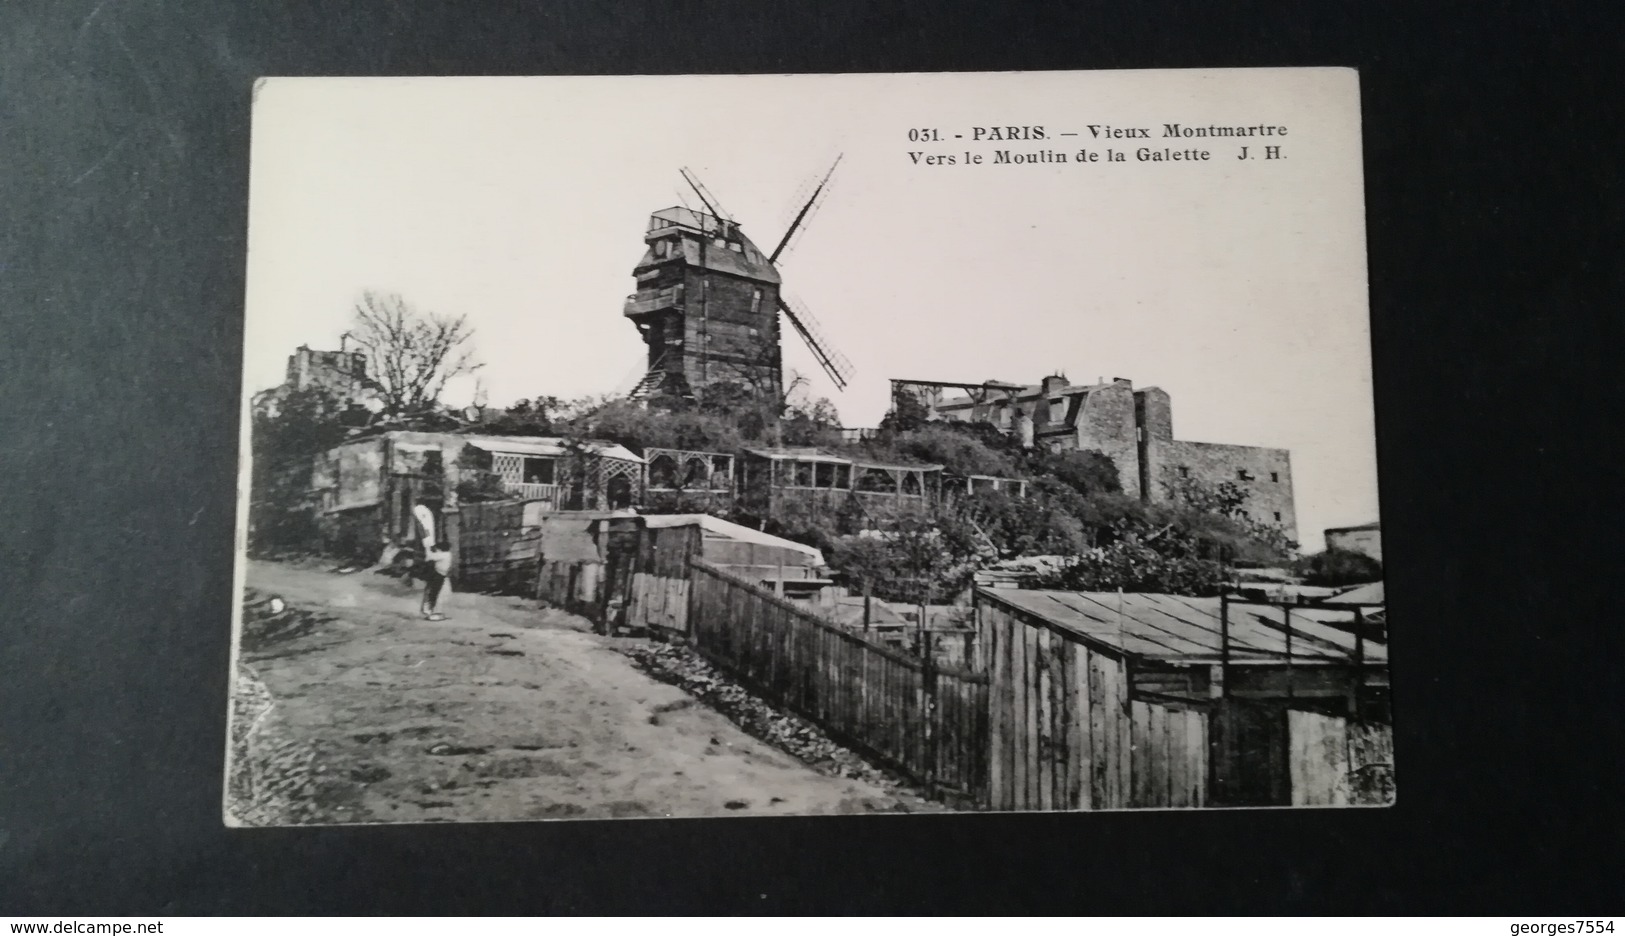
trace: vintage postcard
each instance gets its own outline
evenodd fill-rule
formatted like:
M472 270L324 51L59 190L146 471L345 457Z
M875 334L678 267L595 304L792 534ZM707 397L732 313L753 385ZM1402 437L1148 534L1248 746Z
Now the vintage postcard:
M262 79L254 94L236 613L225 822L242 826L621 818L1388 805L1395 791L1371 382L1358 75L1342 68L1041 73L441 79Z

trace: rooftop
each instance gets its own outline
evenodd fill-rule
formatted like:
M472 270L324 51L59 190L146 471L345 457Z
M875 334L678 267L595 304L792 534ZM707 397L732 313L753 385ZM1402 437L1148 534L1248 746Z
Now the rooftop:
M1223 659L1220 599L1137 593L1102 593L1001 589L979 591L980 599L1006 605L1032 615L1086 643L1128 656L1164 662L1217 663ZM1357 653L1353 610L1317 607L1290 608L1291 660L1294 664L1350 663ZM1286 609L1273 605L1230 602L1228 610L1228 659L1238 664L1285 663L1288 659ZM1387 663L1387 646L1367 639L1362 649L1366 663Z
M489 436L463 435L463 439L473 446L489 452L522 455L558 457L568 454L570 450L566 440L558 437L526 436ZM583 444L602 457L642 464L644 460L629 450L615 443L589 440Z
M856 455L844 455L813 447L778 447L774 448L748 448L744 450L749 454L766 459L820 462L839 464L848 464L861 467L891 468L905 470L930 471L942 470L944 466L930 463L912 463L905 460L877 460Z
M1380 530L1380 521L1374 521L1361 525L1344 527L1328 528L1323 531L1327 534Z

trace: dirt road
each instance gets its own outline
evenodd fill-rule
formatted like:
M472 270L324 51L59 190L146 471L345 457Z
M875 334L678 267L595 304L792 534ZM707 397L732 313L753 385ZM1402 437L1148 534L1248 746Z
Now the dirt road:
M237 730L247 738L233 761L235 803L228 797L228 817L241 824L473 821L644 816L795 815L911 810L924 805L911 792L824 774L753 738L679 689L650 679L578 617L518 599L476 595L452 595L446 622L427 622L417 616L417 593L401 582L375 573L345 574L252 562L247 585L312 615L309 629L241 658L239 693L259 704L238 709Z

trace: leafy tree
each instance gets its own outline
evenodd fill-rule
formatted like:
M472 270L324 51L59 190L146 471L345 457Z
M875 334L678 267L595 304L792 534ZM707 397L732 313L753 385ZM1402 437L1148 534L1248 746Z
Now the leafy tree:
M1116 465L1106 454L1092 450L1069 450L1054 452L1035 450L1028 457L1026 469L1029 473L1047 476L1084 496L1122 492L1122 485Z
M927 424L930 411L926 404L913 394L905 392L895 393L892 408L883 418L879 427L882 431L911 432Z
M1212 557L1198 538L1172 524L1150 530L1126 519L1113 524L1114 535L1110 545L1087 550L1057 571L1040 578L1039 587L1086 591L1110 591L1117 590L1201 596L1219 594L1228 576L1225 564Z
M858 588L871 590L876 597L893 601L924 603L947 601L969 586L980 562L989 558L973 523L950 512L925 515L905 515L886 530L839 537L828 556L831 566Z
M257 412L252 419L250 447L252 458L249 516L249 548L259 554L311 551L317 547L320 535L315 504L311 502L310 491L315 457L343 441L359 421L357 413L320 386L282 394L274 411Z
M911 431L897 434L891 445L902 455L921 461L943 465L949 472L960 476L977 475L1014 476L1021 473L1015 460L966 434L947 427L940 423L931 423Z
M569 404L555 396L539 396L533 399L522 399L499 413L487 418L480 427L481 431L497 435L555 435L569 411Z
M377 382L387 416L411 415L432 409L438 402L449 380L480 368L470 344L475 332L468 326L466 316L449 316L416 310L399 295L367 291L354 307L354 323L348 336L367 354L370 377Z
M1077 517L1042 497L1017 498L1000 492L979 492L966 498L961 506L964 515L981 530L1001 556L1007 558L1031 555L1071 555L1079 553L1089 545L1087 531Z

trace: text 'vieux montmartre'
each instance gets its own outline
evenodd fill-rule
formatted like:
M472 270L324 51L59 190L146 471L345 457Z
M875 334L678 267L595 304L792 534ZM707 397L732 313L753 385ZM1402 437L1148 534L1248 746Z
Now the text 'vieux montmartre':
M907 132L908 142L918 144L946 143L956 140L972 144L1022 142L1059 142L1075 139L1115 144L1104 148L1056 149L1020 149L998 148L980 150L938 151L922 148L907 151L912 164L923 166L998 165L1121 162L1206 162L1215 158L1211 143L1179 146L1122 144L1117 141L1148 140L1201 140L1224 139L1237 142L1231 154L1235 159L1285 159L1282 145L1273 141L1288 136L1288 127L1271 124L1194 126L1180 123L1163 123L1157 136L1153 136L1153 127L1084 124L1079 130L1060 131L1041 125L975 126L956 131L933 128L910 128Z

